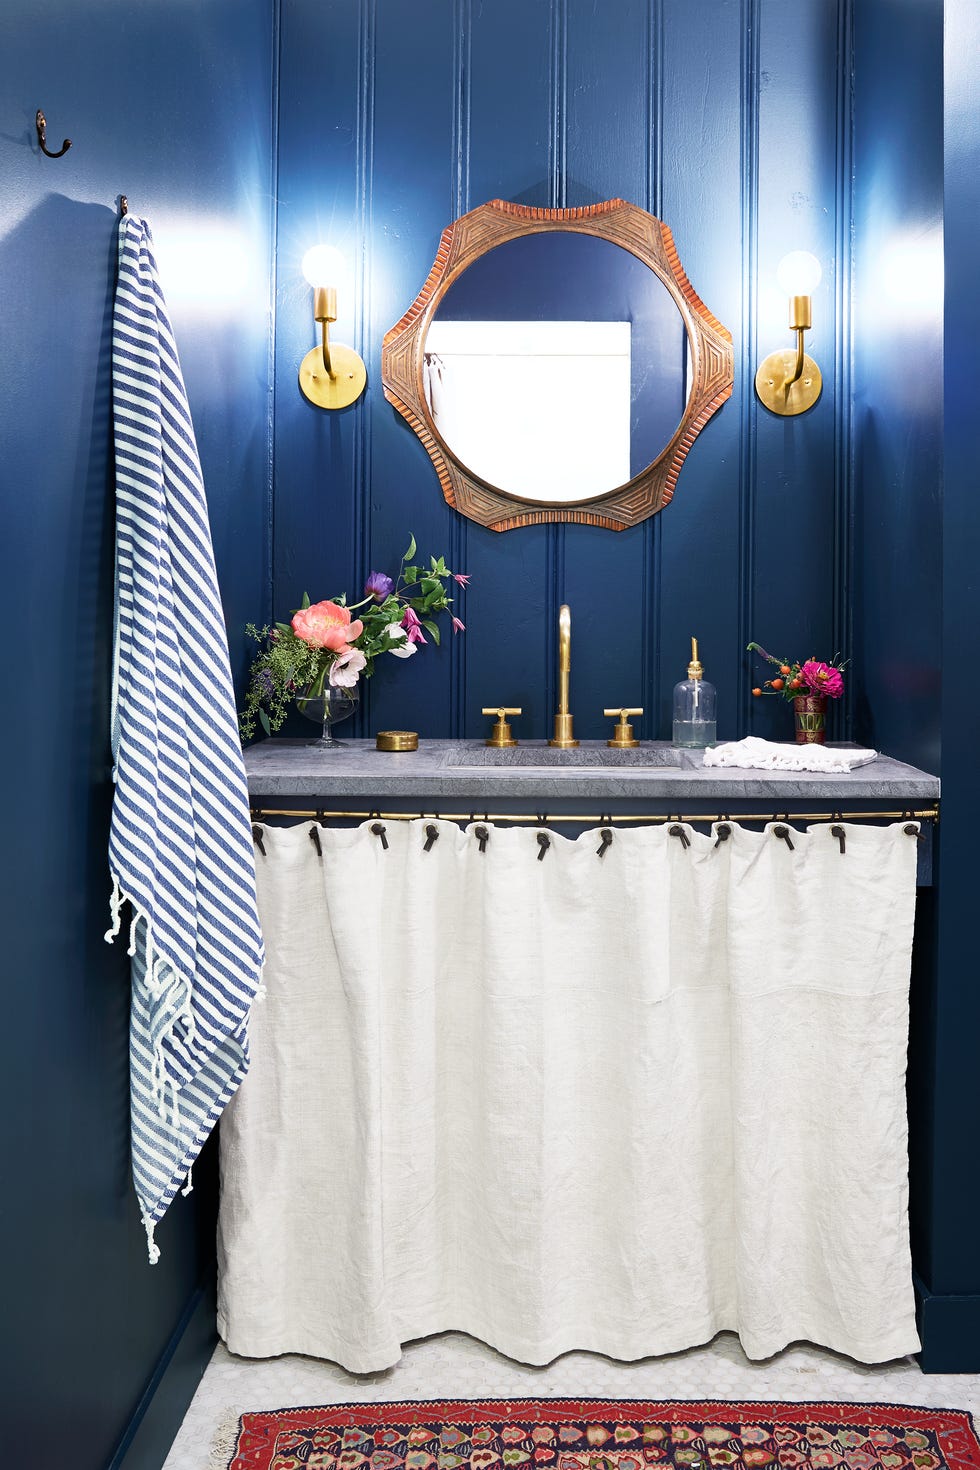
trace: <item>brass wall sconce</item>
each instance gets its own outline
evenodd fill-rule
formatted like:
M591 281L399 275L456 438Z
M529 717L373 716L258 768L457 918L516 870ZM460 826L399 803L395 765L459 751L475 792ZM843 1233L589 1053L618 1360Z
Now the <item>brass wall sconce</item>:
M352 347L329 341L329 324L337 320L337 281L342 277L344 266L339 252L328 246L315 246L304 254L302 265L303 274L314 289L314 320L321 324L321 345L311 350L303 359L299 372L299 382L302 392L309 401L323 408L336 409L347 407L359 398L366 384L366 369L363 361Z
M815 404L822 390L822 376L820 368L804 351L804 334L812 325L812 293L821 278L820 264L812 254L795 250L783 258L777 269L777 282L789 298L789 327L797 333L797 348L775 351L764 359L756 374L755 387L759 399L770 411L781 416L794 416L804 412Z

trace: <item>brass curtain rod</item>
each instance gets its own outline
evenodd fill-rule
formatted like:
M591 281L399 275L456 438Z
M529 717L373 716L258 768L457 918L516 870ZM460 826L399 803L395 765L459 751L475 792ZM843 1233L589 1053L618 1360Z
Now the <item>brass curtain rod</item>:
M434 810L411 812L383 811L338 811L321 809L283 809L251 806L252 819L258 821L271 816L290 817L314 820L345 819L421 820L425 818L466 823L479 821L527 823L543 826L559 823L600 823L608 825L625 822L640 823L788 822L798 821L833 822L862 819L919 820L938 822L940 810L935 806L920 810L870 811L731 813L682 815L670 814L528 814L478 812L453 813Z

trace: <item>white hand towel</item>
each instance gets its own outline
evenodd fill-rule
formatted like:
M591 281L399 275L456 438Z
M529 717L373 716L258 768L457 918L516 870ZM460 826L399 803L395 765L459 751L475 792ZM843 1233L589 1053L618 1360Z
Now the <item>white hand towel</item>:
M867 748L839 749L812 743L803 745L777 743L754 737L747 737L741 741L722 744L705 751L703 763L705 767L734 767L746 769L777 770L824 773L845 773L878 759L878 752Z

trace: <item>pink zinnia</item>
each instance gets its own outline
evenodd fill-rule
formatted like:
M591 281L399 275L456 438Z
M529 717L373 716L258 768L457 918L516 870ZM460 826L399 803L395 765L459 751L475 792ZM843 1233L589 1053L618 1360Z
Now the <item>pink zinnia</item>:
M297 637L312 647L328 648L337 652L344 651L363 631L363 624L360 619L352 622L349 609L331 601L324 601L295 612L290 624Z
M801 678L811 692L818 695L825 695L831 698L840 698L843 692L843 680L840 670L819 661L810 660L803 664L801 671Z

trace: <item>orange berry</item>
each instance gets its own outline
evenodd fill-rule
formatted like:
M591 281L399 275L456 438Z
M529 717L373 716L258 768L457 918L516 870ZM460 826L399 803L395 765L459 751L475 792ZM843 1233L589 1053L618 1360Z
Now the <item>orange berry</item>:
M780 673L783 675L788 675L791 673L791 669L789 665L784 664L780 666Z
M771 681L771 687L776 691L782 690L784 682L783 678L776 678Z
M762 689L758 687L752 689L752 695L757 697L762 695Z
M794 689L801 688L802 682L798 677L790 681L790 687Z

